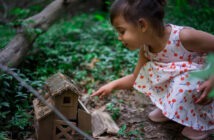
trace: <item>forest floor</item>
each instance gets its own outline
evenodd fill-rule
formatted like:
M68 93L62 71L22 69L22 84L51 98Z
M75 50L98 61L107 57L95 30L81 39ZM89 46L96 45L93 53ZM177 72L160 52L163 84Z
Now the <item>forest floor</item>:
M102 107L106 107L109 103L113 103L115 108L119 108L119 113L118 118L115 122L119 127L120 129L123 125L127 125L125 131L124 129L125 135L116 135L114 136L109 134L105 134L97 138L97 140L138 140L136 139L143 140L187 140L189 139L182 137L181 133L183 126L172 121L168 121L163 123L156 123L149 120L148 116L149 112L150 112L155 109L155 107L152 103L148 97L133 90L120 90L108 97L102 100L98 99L92 99L88 97L88 95L83 96L81 100L82 100L88 109L91 110L98 109ZM214 136L213 135L206 139L207 140L213 140ZM112 114L112 112L107 110L107 108L104 110Z

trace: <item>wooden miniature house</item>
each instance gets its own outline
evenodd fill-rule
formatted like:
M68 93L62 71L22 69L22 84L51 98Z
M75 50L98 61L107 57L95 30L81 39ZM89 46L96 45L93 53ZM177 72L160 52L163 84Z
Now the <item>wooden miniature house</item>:
M47 79L46 92L45 90L46 94L45 93L44 97L47 102L52 105L57 109L69 120L75 125L77 126L84 131L92 130L91 129L91 117L89 112L84 106L78 98L80 94L80 92L74 82L68 77L60 73L57 73ZM33 102L35 112L36 134L38 140L73 140L75 132L51 110L37 99L36 98Z

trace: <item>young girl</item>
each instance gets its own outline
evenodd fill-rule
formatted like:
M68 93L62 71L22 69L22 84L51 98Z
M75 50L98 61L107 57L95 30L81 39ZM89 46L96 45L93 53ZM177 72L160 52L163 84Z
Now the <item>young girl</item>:
M140 49L139 60L133 73L127 76L111 82L92 94L92 96L98 96L101 98L107 95L116 89L128 89L133 87L139 91L144 93L149 96L157 108L149 114L149 118L153 121L160 122L171 120L186 126L182 132L183 135L191 139L205 139L214 129L214 101L206 99L214 84L214 76L204 81L197 79L190 80L189 76L189 72L198 70L202 70L205 66L205 57L207 52L214 52L214 36L205 32L185 27L173 25L163 25L164 10L165 2L164 0L116 0L111 7L111 22L119 34L118 38L124 46L131 50Z

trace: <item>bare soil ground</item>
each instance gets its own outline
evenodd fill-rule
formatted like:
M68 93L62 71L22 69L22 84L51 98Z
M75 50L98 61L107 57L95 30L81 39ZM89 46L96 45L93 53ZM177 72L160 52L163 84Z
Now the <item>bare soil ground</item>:
M149 120L148 116L149 112L156 108L155 107L152 103L149 98L142 94L141 94L134 90L119 90L121 91L117 91L113 94L106 98L102 100L98 99L91 99L88 95L82 96L82 100L89 110L93 111L92 110L104 107L109 103L113 103L115 108L119 108L119 116L117 120L116 119L116 123L121 129L124 124L126 127L125 131L124 129L125 135L115 135L105 134L95 139L100 140L189 140L181 135L181 131L185 127L172 121L168 121L163 123L156 123ZM210 137L205 140L214 140L214 136L210 136ZM113 114L112 111L108 111L106 108L105 111L110 112L108 113Z

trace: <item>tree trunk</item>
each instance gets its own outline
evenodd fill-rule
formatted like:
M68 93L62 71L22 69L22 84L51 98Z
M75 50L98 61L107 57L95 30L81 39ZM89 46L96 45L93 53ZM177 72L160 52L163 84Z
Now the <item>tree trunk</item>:
M39 29L43 32L47 30L60 16L63 12L71 6L76 5L78 0L55 0L50 4L42 11L40 13L25 20L26 23L30 23L25 27L21 27L18 32L8 45L3 49L0 52L0 64L7 65L11 66L9 67L14 67L18 66L21 62L23 58L31 48L32 44L38 35L36 32L30 32L32 33L26 32L33 29Z

